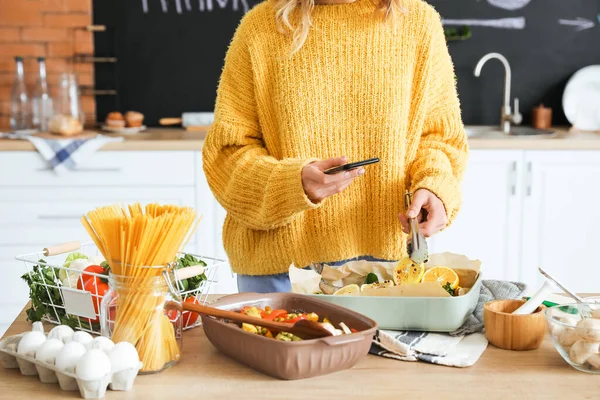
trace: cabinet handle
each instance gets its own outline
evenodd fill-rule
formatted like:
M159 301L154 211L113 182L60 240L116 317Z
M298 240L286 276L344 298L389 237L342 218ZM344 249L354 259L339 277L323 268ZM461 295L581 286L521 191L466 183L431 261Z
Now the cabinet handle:
M529 162L527 164L527 182L526 195L527 197L531 197L532 193L532 186L533 182L532 175L532 164L533 163Z
M78 220L82 217L78 215L38 215L38 219L41 220Z
M122 171L122 169L118 167L113 167L115 168L76 168L68 172L75 173L79 173L83 172L92 173L98 173L113 172L117 173ZM53 171L53 169L49 167L45 168L41 168L37 169L38 172L49 171Z
M513 160L512 167L510 180L511 182L511 196L515 196L516 194L517 166L517 162Z

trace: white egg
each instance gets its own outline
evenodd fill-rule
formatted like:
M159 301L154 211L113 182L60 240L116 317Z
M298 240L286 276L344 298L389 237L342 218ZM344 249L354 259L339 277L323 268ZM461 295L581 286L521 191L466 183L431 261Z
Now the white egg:
M81 357L76 366L76 378L86 381L90 381L97 380L102 378L111 372L111 364L108 355L102 351L97 349L93 349L88 351Z
M36 350L46 341L46 336L43 332L35 331L31 331L24 335L19 343L17 350L18 354L26 355L34 358Z
M91 349L97 349L101 350L107 354L107 356L114 346L114 343L109 339L105 337L101 336L94 338L87 346L88 350Z
M37 321L32 324L32 328L31 331L38 331L43 333L44 331L43 323L41 321Z
M84 345L78 342L71 341L63 346L63 347L56 357L55 362L55 366L60 370L67 373L74 373L77 363L84 354L85 354L86 350Z
M92 342L93 338L89 333L82 331L78 331L73 334L71 341L78 342L86 346L91 342Z
M48 339L40 346L36 352L35 359L48 364L54 365L56 357L60 351L64 347L64 343L58 339Z
M66 325L60 325L55 327L50 331L48 335L48 339L57 339L63 341L66 345L66 343L70 342L74 334L74 332L72 328Z
M118 342L112 349L109 354L110 361L112 368L113 373L121 371L126 369L133 368L137 368L139 363L139 356L137 351L131 343L127 342Z

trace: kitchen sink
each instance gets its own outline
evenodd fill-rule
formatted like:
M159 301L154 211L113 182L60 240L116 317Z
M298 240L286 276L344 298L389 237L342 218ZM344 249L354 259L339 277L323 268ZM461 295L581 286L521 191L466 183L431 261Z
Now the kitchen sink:
M465 129L468 138L504 138L508 136L535 136L546 137L555 133L555 131L551 130L539 129L523 126L515 126L511 127L511 131L509 134L505 134L498 126L467 126Z

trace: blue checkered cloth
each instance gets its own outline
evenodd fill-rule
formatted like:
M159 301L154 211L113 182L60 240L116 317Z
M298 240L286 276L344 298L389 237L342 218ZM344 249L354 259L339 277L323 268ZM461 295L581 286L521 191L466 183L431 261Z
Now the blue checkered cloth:
M522 297L527 288L524 283L489 280L483 280L478 302L474 311L461 328L448 334L410 331L400 331L382 330L378 331L374 338L370 353L371 354L402 361L419 361L453 367L469 367L476 363L487 347L488 342L484 333L483 314L484 303L498 299L517 299Z
M40 154L48 163L51 168L57 173L61 173L75 170L89 159L91 155L108 143L123 141L123 137L109 137L101 135L96 135L95 137L80 139L50 139L33 136L26 137L36 148Z

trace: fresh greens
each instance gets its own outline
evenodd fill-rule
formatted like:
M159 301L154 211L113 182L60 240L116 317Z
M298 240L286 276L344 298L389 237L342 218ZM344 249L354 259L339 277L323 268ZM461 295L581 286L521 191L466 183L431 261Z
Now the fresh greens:
M463 26L459 28L447 28L444 30L445 36L447 41L458 41L470 39L472 36L472 29L468 26Z
M40 265L35 265L31 274L27 273L20 277L28 284L30 292L29 294L31 301L31 306L26 312L28 320L32 322L40 321L43 316L52 312L52 308L45 304L62 304L62 300L59 289L47 286L57 286L53 269ZM46 263L42 258L39 263Z
M70 266L71 262L77 259L89 259L87 258L89 257L84 254L77 252L73 252L69 254L65 260L63 266L67 268Z
M366 276L365 284L370 284L377 283L380 281L375 273L368 273L367 278Z
M106 261L104 261L100 263L100 266L106 271L106 275L108 276L111 270L109 263ZM107 283L108 283L108 279L102 278L100 278L102 282Z
M443 287L443 289L447 291L451 296L454 296L455 292L453 288L452 287L450 282L447 282Z
M180 291L185 292L195 290L199 288L202 282L207 280L205 273L198 275L178 282L178 287ZM208 265L203 261L190 254L185 254L177 260L177 264L175 268L178 269L197 265L206 266Z
M56 277L56 273L52 267L44 266L45 261L42 259L38 261L40 264L33 267L32 273L26 273L21 278L28 284L30 292L29 296L31 300L31 304L30 308L26 310L27 320L31 322L35 322L40 321L46 315L55 321L58 316L59 321L56 321L74 328L79 327L80 322L82 328L90 329L90 325L82 319L79 321L77 317L66 314L59 287L61 286Z

